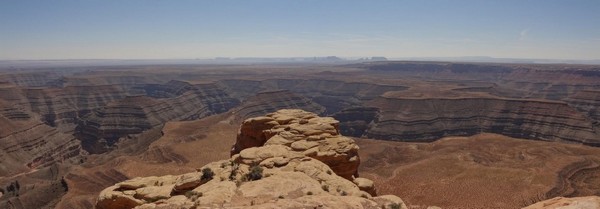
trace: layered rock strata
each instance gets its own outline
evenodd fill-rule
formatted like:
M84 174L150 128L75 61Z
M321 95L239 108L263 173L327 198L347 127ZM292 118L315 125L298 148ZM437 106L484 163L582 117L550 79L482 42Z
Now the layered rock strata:
M562 81L571 81L576 80L581 83L588 82L593 83L597 83L597 78L600 77L600 68L593 65L560 65L526 64L516 64L471 63L433 62L397 61L389 62L376 62L356 64L355 67L367 69L375 73L379 72L392 73L414 77L433 78L437 78L465 80L475 79L480 80L525 81L532 82L537 81L541 82Z
M102 191L95 206L102 209L109 208L183 208L206 207L237 208L370 208L407 208L401 199L393 195L376 196L372 180L351 177L351 181L343 176L356 172L354 165L358 166L358 156L355 152L358 148L353 140L339 135L334 118L319 118L314 114L300 110L281 110L266 116L248 119L242 125L236 144L239 150L235 149L230 159L210 163L194 172L176 176L148 177L137 178L118 183ZM260 144L263 139L267 140Z
M71 135L63 133L56 129L45 124L39 120L39 116L19 108L0 114L0 161L2 165L0 167L0 176L9 177L24 172L29 172L38 168L49 165L56 162L61 162L75 156L79 156L82 152L80 143L76 138Z
M118 86L104 85L106 86L72 86L61 88L35 89L21 89L23 97L18 101L22 106L26 106L42 116L41 120L51 126L57 127L66 132L72 131L77 118L89 113L91 110L105 106L112 102L118 101L127 97L126 91Z
M57 82L61 79L61 74L56 72L24 72L20 73L16 73L0 74L0 82L9 82L21 86L34 87L38 87L57 86L55 85L61 82Z
M382 97L369 104L379 109L377 117L368 128L364 135L369 138L405 141L433 141L445 136L466 136L484 132L496 133L518 138L533 139L549 141L563 141L580 143L595 146L600 145L600 138L594 127L594 122L584 115L564 102L560 102L544 100L531 100L484 97L480 98L468 97L444 98L418 98L396 97Z
M600 91L596 90L588 90L584 91L580 91L566 99L565 100L569 105L574 107L583 113L587 114L587 116L593 120L596 125L600 125Z
M92 153L101 153L110 149L113 144L117 142L120 138L130 134L137 134L150 129L161 125L168 121L175 120L189 120L201 118L211 115L224 112L238 104L238 101L227 96L227 94L213 86L207 86L202 89L197 89L188 91L176 97L171 98L157 99L145 96L141 96L129 97L94 110L79 119L75 130L75 134L82 142L83 148Z
M399 85L387 85L364 82L347 82L338 80L316 79L269 79L260 81L250 80L221 80L218 83L222 88L235 98L243 100L252 96L260 92L286 90L309 99L320 106L324 107L323 114L328 115L338 112L346 108L356 106L361 106L362 102L376 98L386 92L391 91L399 91L408 89L408 87Z
M246 99L240 106L235 109L235 113L239 119L246 119L251 117L255 117L263 115L285 108L300 109L316 113L321 113L325 111L325 108L305 97L294 93L288 90L279 90L275 91L269 91L257 93L257 94Z

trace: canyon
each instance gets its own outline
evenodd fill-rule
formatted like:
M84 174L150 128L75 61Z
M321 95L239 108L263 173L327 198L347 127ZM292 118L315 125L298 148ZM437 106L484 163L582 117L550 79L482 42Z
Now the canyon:
M416 62L402 61L331 65L325 64L303 65L284 64L238 65L196 65L72 67L45 69L0 70L0 188L0 208L92 208L100 191L119 182L136 177L174 175L183 175L214 161L228 159L240 126L246 119L264 115L282 109L300 109L339 120L339 134L356 138L362 162L357 170L363 176L373 180L378 191L399 196L410 209L436 205L445 208L518 208L543 200L561 196L570 197L600 195L600 189L594 186L600 177L598 147L600 143L600 67L591 65ZM19 191L5 189L16 182L20 185ZM490 191L484 189L491 181L498 190ZM232 153L246 149L235 146ZM353 174L337 174L348 178Z

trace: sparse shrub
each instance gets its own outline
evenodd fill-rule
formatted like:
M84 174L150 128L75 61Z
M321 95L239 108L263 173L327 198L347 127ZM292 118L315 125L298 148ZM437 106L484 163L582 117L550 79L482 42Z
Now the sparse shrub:
M210 180L213 179L214 173L210 168L206 168L202 169L202 174L201 179L202 181L206 180Z
M280 199L284 199L284 196L283 195L279 195L278 198Z
M15 188L15 187L13 183L10 184L10 185L6 187L6 191L11 192L13 192L14 194Z
M400 207L401 209L400 204L396 203L392 203L391 205L390 203L390 208L393 209L400 209Z
M230 180L232 181L236 179L236 174L239 168L239 164L234 162L235 161L230 161L231 163L232 169L230 174L229 179Z
M154 197L152 198L145 198L145 200L147 200L149 202L155 202L165 198L161 197Z
M331 170L327 170L326 173L330 175L332 174L332 171Z
M0 187L0 191L4 194L5 193L9 193L9 192L14 194L18 196L20 188L20 185L18 181L14 181L16 182L12 182L7 186L6 186L5 190L1 188Z
M184 194L185 197L190 198L195 195L194 192L190 190L191 191L186 191Z
M189 199L193 201L195 201L199 198L197 197L202 197L203 193L199 192L200 193L197 193L193 191L188 191L186 192L185 192L184 196L185 196Z
M65 191L68 191L68 185L64 177L64 175L61 179L61 184Z
M325 191L329 192L329 186L327 185L322 185L321 188Z
M345 191L343 191L339 194L342 196L346 196L349 194Z
M246 180L251 181L258 180L262 178L263 176L262 171L263 173L263 168L259 165L254 165L250 168L250 172L246 175Z
M313 195L313 192L312 191L308 191L307 194L308 195Z

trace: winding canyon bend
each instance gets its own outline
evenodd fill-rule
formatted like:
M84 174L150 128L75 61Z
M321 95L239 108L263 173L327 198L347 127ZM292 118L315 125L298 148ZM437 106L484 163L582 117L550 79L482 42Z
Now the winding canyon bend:
M300 109L339 120L339 133L356 138L362 162L358 173L375 181L376 190L401 197L409 208L421 208L434 205L446 208L519 208L541 200L562 196L600 195L600 158L600 67L588 65L562 65L422 62L366 62L368 63L331 65L325 64L201 65L128 66L2 69L0 80L0 208L89 208L94 206L99 193L103 189L130 178L157 175L177 175L192 172L210 162L229 158L231 145L235 142L238 127L245 119L259 116L282 109ZM496 190L489 190L490 181Z

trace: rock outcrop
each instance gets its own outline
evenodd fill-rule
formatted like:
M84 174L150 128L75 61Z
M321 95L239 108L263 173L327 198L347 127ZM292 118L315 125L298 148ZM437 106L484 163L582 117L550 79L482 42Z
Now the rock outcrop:
M376 196L372 180L354 177L350 174L355 174L360 159L356 153L358 147L352 139L339 135L337 128L337 121L332 118L321 118L310 112L289 109L275 112L266 116L248 119L242 124L235 148L230 159L210 163L194 172L175 176L171 175L159 177L139 177L119 183L107 188L100 193L96 206L101 209L112 208L192 208L196 207L253 208L402 208L407 208L400 198L392 195Z
M600 197L596 196L588 196L586 197L571 197L573 198L558 197L542 201L529 206L522 208L525 209L600 209Z
M358 177L358 168L360 161L358 154L358 147L352 139L343 136L339 134L339 121L329 117L319 117L315 114L301 110L293 109L284 109L267 115L263 117L258 117L245 120L242 124L238 134L236 144L231 148L232 155L239 153L243 150L252 147L257 147L265 145L284 145L291 148L294 151L300 152L307 156L317 159L325 163L331 167L335 173L347 179L352 179L352 176Z

